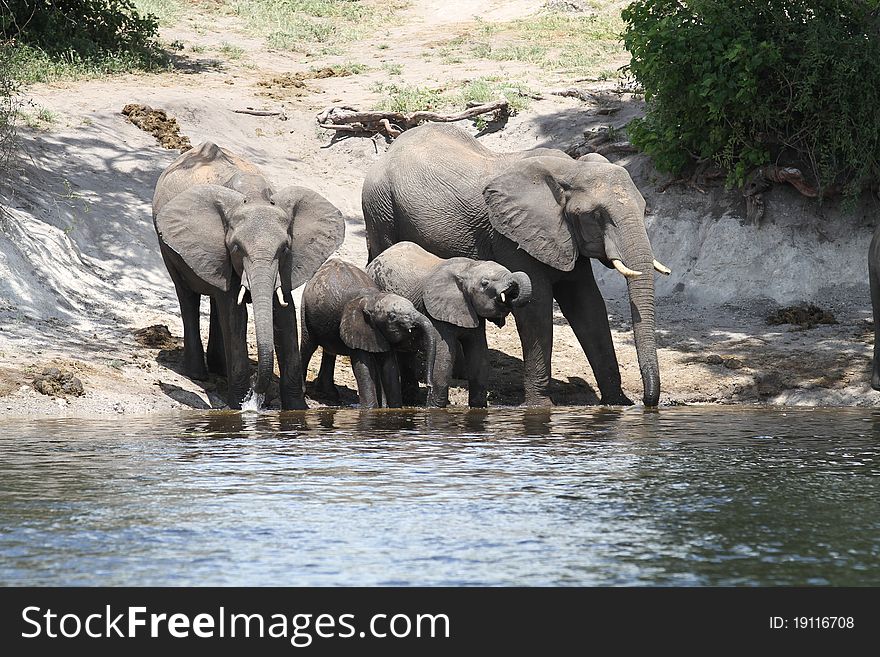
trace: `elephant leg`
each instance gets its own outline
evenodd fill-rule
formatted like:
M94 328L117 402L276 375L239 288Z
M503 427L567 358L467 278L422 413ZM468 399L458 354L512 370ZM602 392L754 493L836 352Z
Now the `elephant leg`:
M299 351L296 310L292 299L287 298L288 307L282 307L276 300L273 315L274 322L273 331L273 336L279 367L280 378L279 385L282 410L304 410L308 408L304 396L304 386L302 364Z
M453 364L453 359L459 346L457 335L447 327L441 325L436 328L440 339L436 342L436 352L433 371L434 385L428 402L428 406L444 408L449 404L448 392L449 383L452 376Z
M222 335L222 330L217 309L217 302L211 297L210 306L210 323L208 344L207 351L207 367L209 373L226 376L225 348Z
M466 359L466 353L461 343L459 343L453 353L453 365L451 377L458 379L469 379L469 374L470 366Z
M568 321L587 357L597 382L603 404L618 404L631 405L632 401L625 396L621 387L621 376L611 335L606 306L594 278L592 271L589 267L581 267L582 275L573 281L564 281L554 285L553 292L561 311Z
M380 382L378 370L376 366L375 359L371 353L358 350L354 350L351 355L351 362L354 375L357 382L360 408L377 408L379 404L377 385Z
M228 389L227 402L231 409L240 409L242 402L250 390L250 361L248 356L247 337L247 308L245 304L238 305L235 299L227 296L217 299L217 308L224 339Z
M418 355L413 352L397 352L397 356L402 392L402 404L405 406L417 406L420 400L419 395L419 362Z
M488 358L488 348L485 331L485 326L469 331L462 344L468 369L469 393L469 407L485 408L487 404L487 386L489 365Z
M386 408L402 408L402 396L398 362L396 353L393 350L385 354L379 355L380 380Z
M184 334L183 365L184 374L193 380L207 380L208 372L205 362L205 354L200 332L200 303L201 295L188 289L184 284L173 277L180 308Z
M339 393L334 383L335 371L336 355L322 349L321 361L318 376L314 383L314 388L315 394L334 403L338 403L340 398Z
M307 377L308 367L312 357L319 346L316 340L311 335L306 322L303 322L302 331L300 352L301 358L301 367L305 381Z
M874 267L870 265L869 270L870 288L871 294L874 325L874 344L872 370L871 384L873 389L880 391L880 277Z
M513 311L523 351L525 406L553 406L548 391L551 370L551 360L553 341L553 321L552 288L546 280L536 277L532 279L533 286L532 299L529 304Z

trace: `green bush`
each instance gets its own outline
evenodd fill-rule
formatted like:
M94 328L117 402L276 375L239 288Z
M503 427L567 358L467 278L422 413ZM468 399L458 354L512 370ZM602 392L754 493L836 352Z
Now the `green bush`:
M142 16L138 13L133 0L0 0L0 41L15 43L16 56L13 60L13 68L20 68L25 64L40 60L70 65L86 70L106 68L108 73L118 69L120 60L128 62L127 68L153 68L162 57L156 43L158 23L153 15ZM103 62L109 62L108 67L103 67Z
M11 67L12 51L11 46L7 43L0 41L0 176L4 172L7 160L11 151L15 130L15 120L18 108L17 95L17 83L9 74Z
M622 11L626 27L623 41L631 54L630 72L644 89L648 108L645 118L632 122L628 129L632 142L653 157L658 168L678 173L694 161L712 161L726 169L730 184L742 184L751 168L770 162L799 165L812 174L820 186L841 185L849 198L855 196L868 184L880 180L880 0L746 0L734 3L724 0L637 0Z

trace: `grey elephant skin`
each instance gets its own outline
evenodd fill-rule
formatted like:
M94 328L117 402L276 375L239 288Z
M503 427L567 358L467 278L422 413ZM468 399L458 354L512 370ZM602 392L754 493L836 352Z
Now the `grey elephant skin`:
M322 265L303 290L302 367L305 372L318 345L322 348L322 360L316 388L319 393L328 398L337 399L338 395L333 382L336 355L349 355L358 387L359 401L362 408L377 408L384 398L386 407L398 408L403 405L397 352L399 348L413 348L413 342L420 340L426 352L426 377L430 399L437 339L436 333L429 319L419 312L410 301L398 295L381 290L363 270L352 264L333 258Z
M252 303L259 363L252 389L264 395L272 378L276 350L280 374L280 393L282 409L305 409L295 307L290 292L307 281L344 238L344 221L338 209L320 195L304 187L289 186L276 190L254 164L208 141L182 154L159 176L153 200L153 216L163 259L176 288L184 329L184 371L190 378L205 379L209 370L228 377L227 404L237 410L251 388L247 340L247 302ZM199 303L202 294L211 297L211 320L206 363L199 327Z
M626 170L599 157L578 161L557 150L543 149L507 154L491 152L462 130L451 125L427 124L404 132L366 175L362 197L371 260L399 241L411 241L442 258L463 257L496 261L512 271L525 271L532 283L532 302L513 310L524 354L525 404L549 405L554 299L572 327L594 371L603 403L620 404L632 403L624 395L604 301L594 279L589 258L595 258L627 275L635 343L643 382L643 403L654 407L659 401L660 381L655 339L654 261L644 222L645 202Z
M521 272L513 273L498 263L461 257L442 259L411 242L403 241L392 246L373 259L367 268L367 273L382 289L405 297L420 311L431 319L439 337L435 361L432 401L435 406L445 407L448 403L448 388L455 358L461 347L469 385L469 406L485 407L487 403L487 385L489 366L485 327L487 319L502 327L507 316L513 309L525 306L531 300L531 283L527 275ZM411 359L401 353L401 368L404 394L417 388Z

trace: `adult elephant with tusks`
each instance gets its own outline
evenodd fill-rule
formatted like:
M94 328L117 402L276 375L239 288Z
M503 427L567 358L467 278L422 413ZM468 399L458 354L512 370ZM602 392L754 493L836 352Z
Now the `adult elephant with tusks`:
M412 241L443 259L459 256L495 261L513 271L525 271L532 283L532 303L513 310L523 349L526 405L550 405L548 387L551 370L553 298L569 322L591 364L604 404L631 404L624 394L604 301L594 279L589 258L595 258L627 278L636 349L643 382L643 400L647 407L659 404L660 380L656 349L653 270L668 274L669 270L654 259L644 223L645 201L626 170L597 155L575 160L555 149L537 149L515 153L494 153L464 131L451 125L427 124L404 132L367 174L362 197L371 260L398 241Z
M255 165L209 141L182 154L160 175L153 200L153 216L162 255L176 289L184 327L184 373L195 379L205 379L209 370L228 377L227 405L238 410L251 388L247 342L247 301L253 305L258 361L252 391L264 396L271 380L277 350L280 375L281 409L305 409L296 315L291 292L307 281L344 239L344 221L338 209L320 195L304 187L290 186L275 190ZM199 302L202 294L211 297L211 320L206 363L199 327Z

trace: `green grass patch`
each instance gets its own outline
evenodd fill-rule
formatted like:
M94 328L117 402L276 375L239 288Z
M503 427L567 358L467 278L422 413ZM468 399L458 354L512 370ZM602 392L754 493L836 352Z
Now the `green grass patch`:
M47 82L55 80L72 80L96 78L111 74L117 74L137 72L156 72L167 69L169 65L165 57L157 54L147 56L143 53L111 52L90 56L84 56L72 50L52 55L37 47L20 44L14 48L9 59L9 75L21 83Z
M230 60L237 60L241 58L245 52L244 49L238 46L224 41L220 44L219 51Z
M58 121L59 117L56 113L47 108L37 105L33 105L28 109L18 109L18 118L21 123L31 128L36 129L45 130Z
M341 64L330 66L335 71L336 75L358 75L368 71L370 67L361 63L350 61L348 61ZM312 71L319 70L319 67L312 67Z
M134 5L140 15L144 16L151 15L155 17L160 26L168 26L175 25L183 17L188 5L193 4L180 0L134 0Z
M527 95L532 93L524 83L496 77L483 77L443 89L434 89L416 85L389 83L375 83L373 90L384 95L375 108L382 111L395 111L405 113L426 110L434 111L451 109L462 110L469 104L482 104L506 98L512 111L516 112L526 108L530 100Z
M534 65L543 69L581 75L594 75L609 68L609 62L625 61L626 53L621 40L624 24L620 15L621 9L627 3L596 0L593 11L588 13L569 13L546 11L532 17L504 23L488 23L481 21L462 35L436 48L435 52L447 63L459 63L464 56L499 61L515 61Z
M334 44L342 43L364 37L380 22L387 22L388 12L401 7L405 3L395 2L381 6L347 0L227 0L226 5L229 11L241 18L249 30L266 38L268 45L272 48L298 50L311 50L317 45L323 46L319 52L327 55Z
M402 74L403 70L403 65L395 63L384 63L381 68L389 75L394 76L398 76Z
M436 110L449 105L450 98L444 97L442 90L432 89L415 85L384 83L377 83L372 89L385 95L377 106L377 110L408 113L423 110Z
M507 100L510 108L515 112L523 110L528 106L531 100L529 96L535 94L523 82L508 80L497 77L484 77L469 81L460 92L461 103L464 107L470 103L484 104L503 98Z

